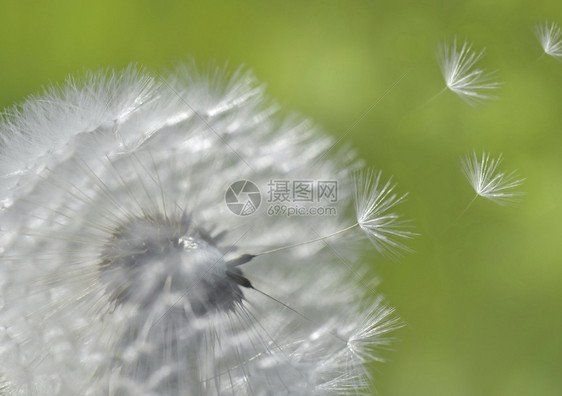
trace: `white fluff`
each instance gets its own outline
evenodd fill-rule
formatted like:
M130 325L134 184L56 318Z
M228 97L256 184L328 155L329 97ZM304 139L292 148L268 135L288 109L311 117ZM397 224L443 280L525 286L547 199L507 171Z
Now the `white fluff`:
M470 104L475 104L494 97L488 93L496 88L501 84L493 81L493 73L488 73L483 70L476 67L476 63L483 57L484 50L478 53L472 51L471 45L465 41L459 49L456 39L449 43L443 43L439 48L438 59L442 74L446 84L446 87Z
M522 192L512 190L522 185L524 179L519 179L515 171L508 173L500 172L498 168L502 161L502 155L500 154L497 159L491 158L489 153L483 152L480 160L475 151L471 155L466 155L462 161L462 169L467 179L477 195L495 202L499 204L503 204L514 201L517 197L523 194Z
M382 172L377 172L370 169L354 175L355 189L355 205L357 222L360 227L365 233L376 249L381 253L397 253L398 249L406 249L399 239L409 238L416 234L404 230L404 222L399 215L390 211L406 199L407 194L400 196L392 192L396 186L389 180L385 183L381 181Z
M562 62L562 32L558 26L553 22L546 21L542 24L536 26L536 34L539 41L544 52L550 56Z
M234 216L225 206L224 193L231 182L247 179L264 186L269 179L301 179L338 180L340 184L339 214L354 200L351 185L345 182L358 165L349 150L316 162L333 143L308 121L293 116L280 121L251 74L240 69L230 76L219 70L207 75L187 66L165 81L132 67L121 72L92 73L45 92L8 111L0 126L0 390L7 395L200 395L345 394L370 393L371 381L364 364L381 358L376 348L388 345L387 333L400 325L390 308L354 281L336 254L317 243L254 258L233 275L227 262L243 253L305 241L318 232L334 232L343 228L346 218L330 217L273 218L260 211L246 218ZM391 195L390 185L379 187L378 177L358 194L360 222L378 248L399 246L386 236L408 236L392 226L395 217L386 212L403 199ZM344 255L352 263L359 259L350 248ZM240 286L242 275L254 288Z

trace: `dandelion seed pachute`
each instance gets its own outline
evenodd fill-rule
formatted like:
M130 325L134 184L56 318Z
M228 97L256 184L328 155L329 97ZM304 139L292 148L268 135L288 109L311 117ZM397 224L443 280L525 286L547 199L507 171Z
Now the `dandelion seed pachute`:
M553 22L544 21L544 23L537 25L536 30L536 34L538 39L545 54L549 55L559 61L562 61L562 30Z
M491 157L490 153L483 152L480 159L474 150L472 153L465 156L462 161L462 169L467 179L477 195L483 197L499 204L504 204L516 201L523 193L514 189L522 185L524 179L518 177L516 171L506 173L498 169L502 161L502 156L501 154L496 158Z
M491 91L496 89L500 86L499 82L494 81L494 73L485 71L477 67L477 64L483 56L484 50L478 53L473 51L471 46L467 41L459 45L456 38L450 43L442 43L439 48L438 55L438 60L445 83L447 88L456 94L462 99L470 104L476 104L495 97L491 95Z
M400 250L406 249L401 240L413 237L415 234L406 229L407 224L399 215L392 210L406 199L407 194L398 195L394 192L395 186L390 179L384 183L382 179L382 173L370 169L354 174L355 194L355 207L357 222L379 253L388 253L395 254Z

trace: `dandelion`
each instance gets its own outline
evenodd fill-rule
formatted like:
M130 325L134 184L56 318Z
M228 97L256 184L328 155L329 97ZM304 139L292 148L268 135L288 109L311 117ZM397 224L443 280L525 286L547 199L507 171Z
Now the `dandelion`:
M488 92L497 88L501 83L493 81L493 73L486 73L483 69L476 68L476 64L483 56L484 50L478 53L472 51L471 45L465 41L459 50L456 39L451 43L444 43L440 46L438 54L438 59L442 74L446 84L446 87L470 104L475 104L495 97L489 95Z
M545 53L562 62L562 32L558 26L553 22L550 23L546 20L543 24L537 25L536 30L536 34L539 41Z
M354 248L346 250L345 261L323 244L301 243L319 230L336 235L347 229L343 215L275 219L259 209L250 216L235 216L224 203L225 192L235 180L251 180L257 185L266 185L268 180L298 178L341 181L339 209L351 204L354 194L346 182L359 164L349 151L320 160L333 144L307 121L293 116L281 121L251 74L240 69L231 75L216 69L207 74L185 66L165 81L132 67L120 72L93 73L50 91L8 111L0 124L0 386L3 394L159 395L280 394L308 395L356 394L367 390L373 383L364 364L383 359L379 350L390 343L389 332L401 326L392 309L366 287L358 287L348 268L362 268ZM400 246L392 238L409 236L397 228L397 216L388 212L404 199L393 194L393 185L380 183L380 174L369 173L357 182L357 223L380 251ZM265 250L278 245L290 248Z
M483 152L482 156L479 160L475 151L470 155L466 155L462 162L462 168L465 175L474 190L477 194L475 198L479 196L483 197L499 204L504 204L512 201L524 193L513 191L513 189L518 187L523 184L524 179L518 178L515 171L509 173L499 172L498 168L502 161L501 153L497 159L491 158L489 153Z

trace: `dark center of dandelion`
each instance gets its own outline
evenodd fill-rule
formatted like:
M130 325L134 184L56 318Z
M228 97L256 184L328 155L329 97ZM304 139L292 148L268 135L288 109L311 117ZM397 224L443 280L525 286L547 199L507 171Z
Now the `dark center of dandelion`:
M239 269L229 267L224 259L224 252L216 246L216 241L204 231L190 225L189 219L185 216L174 220L159 216L132 219L115 229L103 250L101 264L101 278L105 283L113 301L120 304L131 303L145 309L155 304L172 304L185 307L184 311L189 311L198 316L214 311L229 311L242 302L243 296L240 286L252 287Z

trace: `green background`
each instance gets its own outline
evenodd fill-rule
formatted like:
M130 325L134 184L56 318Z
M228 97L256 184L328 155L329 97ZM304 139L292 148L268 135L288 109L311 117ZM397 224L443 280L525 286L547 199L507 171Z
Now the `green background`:
M548 18L562 25L562 4L558 1L499 0L449 1L248 1L243 2L85 1L0 1L0 107L16 103L50 82L61 82L68 74L109 66L122 67L133 61L161 72L192 56L200 65L212 60L251 67L283 107L308 115L335 137L339 137L407 71L400 83L344 137L369 164L396 178L401 192L410 191L409 201L399 209L406 217L414 219L415 230L422 234L408 244L414 251L396 262L379 258L374 269L382 278L381 290L408 325L395 334L399 340L385 355L390 361L373 369L379 395L562 395L562 246L560 242L562 178L562 63L544 55L534 35L534 26ZM486 55L478 66L497 71L496 78L505 84L496 92L500 99L472 108L448 90L430 101L444 86L435 57L438 43L455 37L472 42L476 50L486 47ZM460 219L455 220L474 195L460 170L459 159L473 149L505 154L504 169L516 169L526 179L523 190L527 193L518 205L503 207L479 198Z

